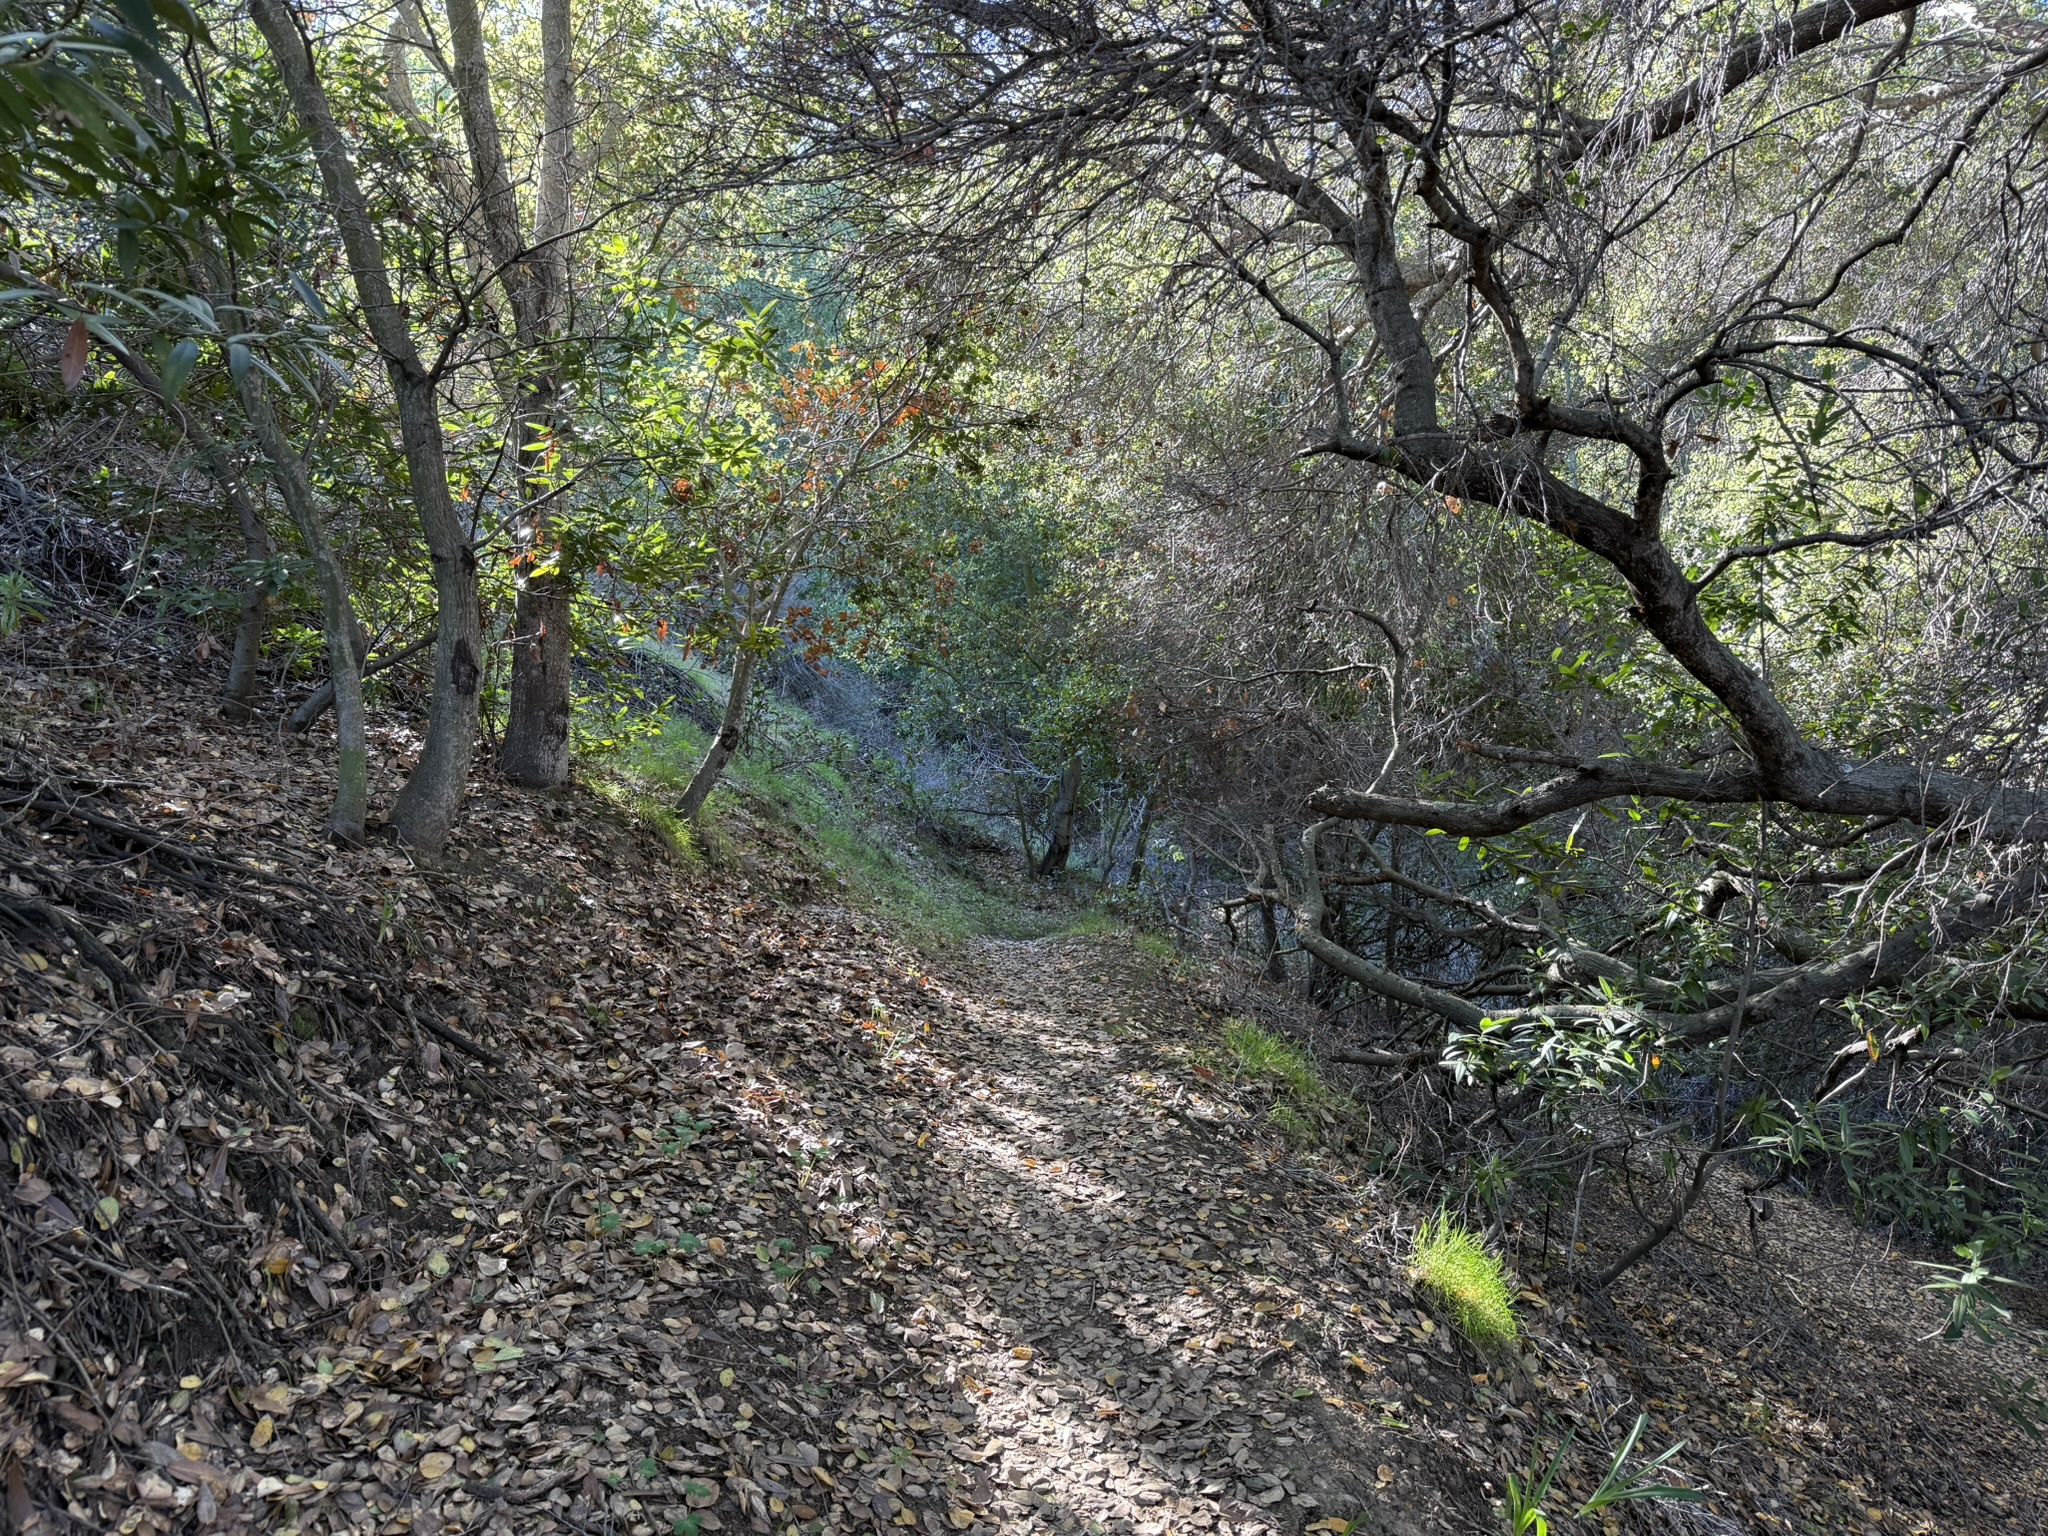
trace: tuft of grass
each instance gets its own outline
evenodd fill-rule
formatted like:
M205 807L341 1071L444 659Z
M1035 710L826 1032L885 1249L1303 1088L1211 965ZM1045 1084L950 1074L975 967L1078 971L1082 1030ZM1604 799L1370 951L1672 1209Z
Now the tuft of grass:
M1359 1108L1350 1096L1325 1084L1311 1055L1301 1047L1253 1021L1236 1017L1226 1023L1225 1042L1240 1077L1262 1079L1274 1086L1276 1099L1267 1112L1268 1123L1290 1142L1304 1149L1327 1139L1331 1145L1343 1145Z
M1443 1211L1419 1225L1411 1249L1410 1264L1416 1283L1449 1311L1458 1329L1481 1350L1494 1351L1513 1345L1519 1333L1503 1261L1484 1246L1479 1237Z
M653 832L663 844L674 862L688 869L701 870L704 865L703 851L695 830L658 797L646 792L634 783L608 776L595 776L588 781L594 792L626 812L638 823Z
M667 849L675 863L695 869L703 864L704 856L696 831L673 810L648 796L642 795L633 797L631 808L638 819L653 830Z
M1059 935L1065 937L1077 937L1125 933L1126 924L1110 914L1098 909L1090 908L1077 913L1066 921L1058 930Z
M1239 1018L1226 1022L1225 1040L1243 1075L1271 1079L1296 1098L1313 1103L1330 1096L1311 1058L1299 1047L1253 1021Z
M927 949L953 947L979 935L1036 939L1058 928L1057 916L1029 911L954 871L941 854L873 808L870 796L831 760L777 768L761 753L745 749L733 759L694 826L683 826L701 864L722 868L738 858L748 817L764 817L801 829L811 855L837 877L853 904L884 917L910 941ZM638 791L658 809L686 786L708 742L704 730L680 715L621 752L616 765L627 783L620 804ZM793 730L825 735L797 706L777 702L774 716Z
M1171 963L1178 959L1178 952L1170 940L1156 933L1140 932L1135 937L1134 942L1139 951L1163 962Z

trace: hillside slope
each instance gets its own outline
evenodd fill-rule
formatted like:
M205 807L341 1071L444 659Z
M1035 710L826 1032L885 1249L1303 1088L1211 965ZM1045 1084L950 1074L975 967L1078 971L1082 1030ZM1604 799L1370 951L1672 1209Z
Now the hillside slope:
M82 628L7 666L0 1106L13 1162L0 1309L0 1422L11 1524L22 1531L817 1532L850 1530L1294 1533L1491 1531L1505 1477L1580 1432L1565 1483L1584 1491L1640 1408L1711 1504L1624 1507L1623 1530L2029 1531L2048 1523L2041 1459L1972 1394L1960 1356L1919 1338L1939 1321L1898 1260L1864 1264L1856 1287L1827 1278L1850 1244L1824 1213L1790 1212L1766 1257L1684 1251L1640 1272L1609 1305L1526 1292L1527 1351L1508 1361L1476 1357L1409 1286L1402 1238L1418 1214L1354 1152L1306 1146L1270 1113L1276 1089L1233 1063L1217 981L1110 936L975 941L922 954L832 898L802 829L756 817L723 872L677 867L651 833L585 791L529 795L481 776L456 849L431 869L389 844L339 851L309 838L326 782L322 744L212 725L197 691ZM407 738L387 720L379 744L394 759Z

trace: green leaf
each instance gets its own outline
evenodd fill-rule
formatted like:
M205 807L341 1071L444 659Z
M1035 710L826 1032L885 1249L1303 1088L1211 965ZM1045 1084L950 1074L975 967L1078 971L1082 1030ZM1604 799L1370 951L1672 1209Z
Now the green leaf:
M298 273L291 273L290 282L295 293L310 312L322 323L326 323L328 319L326 308L315 290Z
M196 367L199 357L199 344L188 337L176 343L165 360L161 372L164 396L168 400L175 400Z
M148 0L115 0L116 7L132 31L154 43L158 34L157 19Z

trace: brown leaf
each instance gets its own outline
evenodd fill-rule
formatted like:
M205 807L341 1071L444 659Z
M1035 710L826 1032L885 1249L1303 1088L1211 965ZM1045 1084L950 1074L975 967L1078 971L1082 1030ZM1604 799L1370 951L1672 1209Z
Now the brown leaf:
M90 339L86 324L81 318L72 322L59 356L60 373L65 389L75 389L83 379L88 360Z
M15 1530L24 1530L34 1513L34 1509L19 1460L10 1458L8 1467L7 1488L7 1508L10 1527Z

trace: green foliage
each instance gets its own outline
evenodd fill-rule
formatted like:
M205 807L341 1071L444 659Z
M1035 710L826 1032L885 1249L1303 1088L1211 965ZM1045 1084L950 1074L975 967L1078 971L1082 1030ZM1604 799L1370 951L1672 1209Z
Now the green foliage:
M873 763L854 772L851 746L792 705L768 698L760 707L746 744L728 769L729 785L714 793L695 826L684 825L673 809L673 800L687 784L708 739L702 729L687 718L672 715L603 759L591 783L676 847L691 850L685 862L728 863L746 833L736 830L744 812L801 828L806 850L834 875L861 906L887 918L914 943L948 949L979 935L1034 939L1058 931L1121 932L1122 924L1104 914L1085 912L1063 925L1059 914L1028 911L953 869L944 851L889 814ZM721 700L725 679L704 670L697 679L709 697Z
M1704 1490L1651 1481L1685 1446L1681 1440L1633 1470L1626 1466L1649 1422L1647 1413L1638 1417L1593 1494L1579 1506L1575 1514L1581 1519L1617 1504L1638 1501L1701 1502L1708 1496ZM1508 1474L1503 1512L1510 1536L1547 1536L1550 1521L1543 1506L1559 1474L1577 1431L1568 1431L1551 1461L1539 1471L1534 1467L1527 1485L1512 1474Z
M1452 1031L1445 1052L1446 1064L1461 1083L1505 1079L1525 1087L1535 1087L1553 1106L1574 1093L1607 1093L1619 1084L1641 1081L1650 1057L1654 1034L1648 1025L1621 1008L1589 1018L1482 1019L1476 1031Z
M1419 1225L1411 1246L1410 1263L1418 1285L1448 1309L1463 1335L1481 1350L1496 1351L1510 1347L1520 1335L1503 1262L1483 1245L1480 1239L1442 1211Z
M1996 1341L2012 1323L2012 1313L1995 1299L1991 1286L2011 1285L2015 1282L1994 1274L1986 1262L1986 1238L1979 1237L1955 1249L1956 1255L1966 1261L1961 1267L1918 1261L1921 1267L1935 1271L1937 1275L1922 1288L1931 1294L1948 1299L1949 1312L1944 1326L1938 1333L1927 1335L1957 1342L1970 1334L1987 1343Z
M1925 1336L1924 1342L1938 1337L1951 1342L1974 1340L1987 1346L2002 1342L2016 1330L2012 1311L1996 1299L1993 1286L2013 1286L2016 1282L1992 1272L1986 1259L1987 1237L1980 1236L1955 1248L1956 1256L1965 1262L1957 1266L1915 1261L1935 1275L1921 1289L1946 1302L1948 1310L1943 1327ZM1995 1410L2037 1441L2048 1434L2048 1402L2034 1377L2015 1384L1996 1371L1991 1373L1993 1390L1987 1395ZM2036 1353L2042 1353L2037 1338Z
M1318 1100L1327 1093L1313 1061L1303 1049L1252 1020L1237 1018L1226 1022L1225 1040L1242 1075L1272 1080L1290 1093L1308 1101Z
M588 782L594 792L618 806L660 840L675 863L689 869L700 869L705 861L697 830L658 797L637 786L630 778L600 773L589 777Z
M26 619L42 620L47 616L36 602L41 594L35 582L22 571L0 571L0 638L11 637Z
M1349 1096L1325 1084L1312 1057L1304 1049L1252 1020L1238 1018L1227 1021L1223 1038L1238 1076L1265 1082L1275 1089L1275 1098L1267 1113L1268 1122L1286 1139L1302 1147L1321 1140L1325 1126L1341 1126L1356 1114L1357 1108Z
M2048 1241L2048 1172L2039 1155L2020 1143L1995 1081L1980 1091L1908 1116L1858 1113L1840 1101L1824 1110L1758 1095L1740 1107L1737 1120L1751 1154L1784 1168L1806 1170L1823 1187L1844 1197L1851 1215L1864 1222L1896 1224L1938 1242L2027 1261Z
M1170 963L1178 960L1179 952L1171 940L1160 934L1149 932L1139 932L1134 937L1134 945L1140 952L1160 961Z
M697 1115L686 1109L679 1108L673 1111L670 1122L657 1130L657 1142L665 1155L675 1156L693 1146L712 1127L712 1121L707 1117Z

